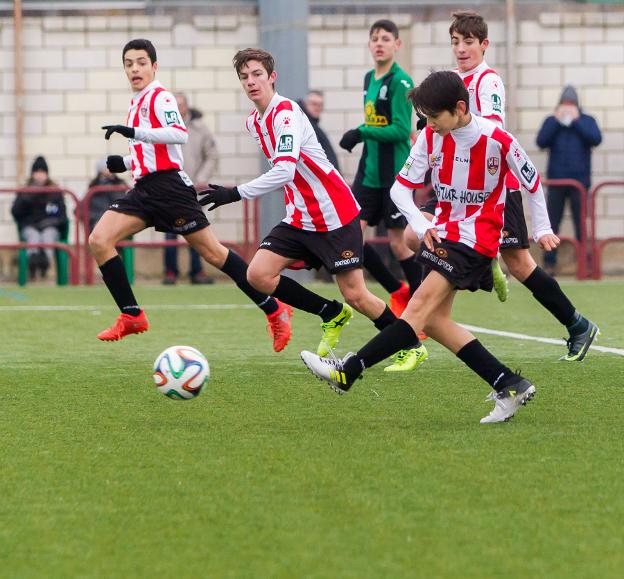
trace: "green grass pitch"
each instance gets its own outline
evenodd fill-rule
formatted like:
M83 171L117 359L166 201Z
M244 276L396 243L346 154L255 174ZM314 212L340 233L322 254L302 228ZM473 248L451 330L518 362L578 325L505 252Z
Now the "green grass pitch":
M524 578L621 577L624 564L624 472L623 415L624 356L592 350L583 364L557 362L565 346L480 334L481 341L512 368L518 368L537 385L537 397L508 424L481 426L478 420L492 409L484 400L489 388L443 348L427 340L431 359L413 374L387 375L381 365L369 370L348 395L340 397L308 373L299 358L300 349L315 349L320 335L318 318L295 312L293 340L283 353L273 354L262 315L230 284L213 286L137 287L136 292L151 321L150 332L115 343L100 343L94 336L118 315L105 288L12 287L0 291L1 377L0 576L5 577L89 577ZM458 296L454 317L459 323L559 339L565 331L516 283L505 305L485 293ZM169 400L157 392L150 377L153 360L166 346L185 343L201 350L210 361L212 377L203 395L186 403ZM624 349L623 282L568 283L562 285L577 307L601 326L600 346ZM357 314L339 344L341 354L359 347L375 332L371 323ZM315 285L326 296L338 296L333 285ZM230 308L193 309L197 305L235 304ZM36 306L71 306L76 309L40 309Z

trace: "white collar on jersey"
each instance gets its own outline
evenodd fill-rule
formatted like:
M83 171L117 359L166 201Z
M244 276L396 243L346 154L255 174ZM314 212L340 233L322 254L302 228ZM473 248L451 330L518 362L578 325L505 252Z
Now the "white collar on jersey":
M133 94L133 100L140 98L145 94L151 90L155 88L163 87L162 83L156 79L149 84L145 87L145 88L138 92Z
M278 102L282 97L276 91L274 95L268 105L263 114L261 115L259 111L258 112L258 121L262 121L263 118L276 106Z
M457 74L462 78L466 77L490 68L484 59L478 66L477 66L471 70L465 72L461 72L457 69Z
M482 133L479 123L480 119L475 114L471 114L471 121L465 126L451 131L452 138L459 146L471 147L480 138Z

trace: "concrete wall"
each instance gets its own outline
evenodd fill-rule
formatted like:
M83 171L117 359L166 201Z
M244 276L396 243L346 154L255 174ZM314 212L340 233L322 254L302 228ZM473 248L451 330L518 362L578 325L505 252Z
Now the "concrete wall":
M185 91L217 136L220 155L217 182L240 183L254 176L263 168L253 141L242 130L250 106L240 89L230 60L237 49L258 43L257 18L250 14L230 14L217 16L194 15L178 21L175 16L112 15L27 17L24 21L24 96L27 170L34 155L45 154L55 180L82 195L94 172L95 161L101 156L125 153L123 138L104 141L100 125L122 121L131 98L121 64L121 47L131 37L149 37L159 52L159 78L170 90ZM544 11L543 3L540 11L521 13L517 31L518 114L510 119L511 127L541 168L545 167L546 156L535 149L534 137L542 121L556 105L563 84L576 84L584 110L597 118L605 139L594 155L594 181L624 178L624 10L621 6L585 7L584 11ZM363 75L372 65L366 46L369 24L383 14L318 15L309 18L309 85L325 92L326 110L321 122L336 146L343 131L362 123L361 84ZM399 24L404 45L399 58L418 84L432 67L438 69L452 67L448 30L450 7L389 15ZM3 153L0 163L0 187L16 186L13 48L12 18L0 18L0 141ZM624 187L608 189L598 202L599 236L624 235ZM505 77L504 18L499 8L489 15L491 43L486 59ZM225 239L242 239L240 206L220 208L214 217L216 232ZM0 198L0 239L14 240L16 232L8 211L11 201ZM339 153L344 174L349 178L354 174L358 156ZM143 240L160 235L146 231Z

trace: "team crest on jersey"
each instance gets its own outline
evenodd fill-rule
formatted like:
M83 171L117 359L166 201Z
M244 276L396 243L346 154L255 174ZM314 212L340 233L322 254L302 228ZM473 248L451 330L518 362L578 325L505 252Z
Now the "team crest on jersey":
M492 94L491 101L492 99L492 107L495 112L502 113L502 100L500 96L496 94Z
M441 165L442 163L442 159L443 155L441 152L436 155L437 154L430 154L429 157L429 167L434 168Z
M380 90L379 93L379 99L382 100L387 100L387 96L388 88L386 85L383 85Z
M140 113L145 119L148 115L148 109L147 105L143 105L140 110Z
M278 152L293 152L293 143L294 143L292 135L281 135L280 138L278 148Z
M165 121L167 125L171 125L180 124L180 123L177 112L175 111L165 111Z
M536 173L536 169L530 162L526 161L521 169L521 173L528 183L531 183L535 177Z
M490 157L487 161L487 165L488 171L491 175L495 175L497 172L499 168L499 158L497 157Z

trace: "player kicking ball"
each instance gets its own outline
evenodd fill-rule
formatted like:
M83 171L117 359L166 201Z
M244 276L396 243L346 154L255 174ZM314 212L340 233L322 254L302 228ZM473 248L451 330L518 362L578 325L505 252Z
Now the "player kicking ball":
M410 227L424 242L418 259L425 267L426 277L411 299L400 319L383 330L356 353L349 353L342 359L323 358L305 350L300 354L307 367L339 393L346 393L363 371L412 341L420 330L447 348L490 385L494 391L486 398L495 402L493 410L481 420L481 424L508 421L535 393L535 387L529 380L513 372L496 358L469 332L451 319L452 306L457 290L493 290L491 260L497 255L505 201L505 177L511 170L528 191L534 238L544 250L559 246L559 239L551 230L539 174L514 137L491 122L470 113L468 92L461 78L449 70L430 74L409 96L416 111L427 117L427 128L421 132L391 190L392 200L407 219ZM422 187L428 169L432 170L431 180L441 209L432 223L413 203L413 190Z
M327 158L307 117L295 102L278 94L274 85L277 75L272 55L264 50L249 48L236 53L233 63L243 89L256 108L246 121L247 130L265 155L271 168L256 179L233 188L211 185L209 190L201 192L201 202L211 210L222 205L282 190L286 206L286 216L264 239L249 266L247 277L252 286L298 309L320 316L323 335L316 351L320 357L329 354L336 345L340 335L352 316L352 307L370 319L380 331L397 320L386 304L366 288L362 268L363 237L359 222L360 208L347 184ZM282 271L300 260L317 269L323 264L334 276L347 304L317 295L290 278L281 275ZM412 371L428 357L426 351L415 336L412 344L403 345L387 355L396 354L395 363L388 367L388 371ZM410 364L403 363L406 356L412 360Z
M148 319L135 298L116 247L118 242L153 225L157 231L179 233L206 261L228 275L238 286L266 315L275 352L283 350L290 339L292 309L273 298L254 289L247 281L247 264L238 255L221 244L212 233L191 180L184 172L181 145L187 142L188 133L178 109L175 97L155 79L158 66L155 48L149 40L137 39L127 43L122 52L124 70L134 93L124 125L104 125L106 139L116 132L128 139L130 154L124 157L116 155L107 157L107 167L111 172L119 173L131 170L135 186L121 199L114 202L98 222L89 238L89 247L101 271L103 279L121 312L115 323L97 336L102 341L117 341L127 335L141 333L149 329Z

